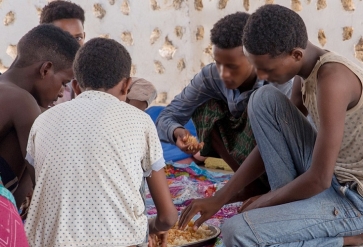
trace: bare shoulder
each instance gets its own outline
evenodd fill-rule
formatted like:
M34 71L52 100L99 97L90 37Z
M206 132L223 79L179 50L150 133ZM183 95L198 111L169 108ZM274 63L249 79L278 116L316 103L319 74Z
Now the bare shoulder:
M39 107L34 97L30 93L23 89L15 85L6 83L0 83L0 110L5 114L2 116L8 116L8 118L13 118L17 114L22 114L27 115L26 113L30 111L35 112L40 111Z
M332 63L327 63L321 66L318 72L318 87L320 91L331 94L338 98L341 97L346 98L349 108L354 105L358 102L361 96L362 89L362 85L359 79L355 73L343 64L334 62L330 62Z
M354 79L356 79L352 81L360 82L356 76L353 71L343 64L335 62L324 63L319 69L318 72L318 80L319 82L323 80L329 79L331 81L349 80Z
M15 85L6 83L0 83L0 102L3 104L9 104L6 106L11 107L17 107L21 106L28 105L28 104L37 106L37 103L35 99L30 93L23 89Z

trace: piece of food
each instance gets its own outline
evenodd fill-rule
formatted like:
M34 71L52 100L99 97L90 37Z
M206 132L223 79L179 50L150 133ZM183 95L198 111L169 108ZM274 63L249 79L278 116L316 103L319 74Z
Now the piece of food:
M190 222L185 230L179 230L177 225L176 225L168 231L167 244L168 247L172 247L190 244L196 242L206 239L214 234L213 233L209 228L208 225L204 224L198 228L197 232L193 230L193 222Z
M201 148L203 147L203 143L199 143L196 137L191 135L188 135L186 138L185 143L190 146L188 146L188 150L191 150L199 148L197 147Z

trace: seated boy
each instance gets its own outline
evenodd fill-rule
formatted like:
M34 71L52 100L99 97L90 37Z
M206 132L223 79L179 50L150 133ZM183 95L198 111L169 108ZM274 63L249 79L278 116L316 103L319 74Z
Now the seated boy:
M122 45L111 39L95 38L87 42L78 52L73 66L75 77L78 81L78 87L74 87L77 97L73 100L51 108L37 118L31 130L27 150L34 161L36 176L36 184L26 223L26 232L31 246L135 246L146 242L148 223L144 210L143 196L140 190L145 176L158 212L157 217L149 222L149 233L154 234L166 231L176 223L177 211L172 202L163 167L165 166L161 146L154 124L147 114L124 102L131 79L130 75L131 61L130 55Z
M84 10L79 5L67 1L60 0L56 1L52 1L43 8L40 18L40 23L50 23L61 28L63 30L68 32L78 41L81 46L84 44L85 40L84 23L85 19ZM156 90L152 83L144 79L134 77L136 78L132 78L132 85L130 85L130 90L126 102L144 111L156 97ZM69 83L60 93L61 97L57 100L56 104L71 100L75 96Z
M253 66L247 59L243 53L241 35L250 14L239 12L226 16L215 23L211 31L211 41L215 63L205 66L173 100L160 114L156 122L159 136L162 141L168 142L176 145L186 153L195 154L200 150L201 155L207 157L221 157L235 172L256 144L250 126L247 114L247 103L252 92L268 82L258 79ZM196 127L198 139L205 145L190 145L184 140L189 133L183 126L188 122L191 116ZM292 80L284 85L277 86L288 96L291 92Z
M255 68L259 78L282 83L288 78L297 75L294 86L294 96L301 96L293 98L297 108L283 95L272 87L264 87L254 93L251 97L248 109L252 128L258 146L245 161L232 179L213 198L194 201L182 216L182 226L198 211L203 212L202 218L197 222L197 226L212 215L238 191L261 173L266 171L272 192L251 199L243 204L243 213L235 216L225 222L222 229L225 246L332 246L359 245L363 244L363 158L362 148L363 124L363 69L347 59L332 52L321 49L309 42L305 25L300 16L288 8L277 5L267 5L260 8L250 17L243 34L244 52ZM305 118L305 114L310 114L318 131L313 128Z
M27 140L31 126L36 118L40 113L40 107L46 108L51 103L58 98L60 89L66 85L73 77L72 64L75 55L79 47L79 45L71 35L52 25L41 25L36 27L23 36L19 42L17 48L18 56L7 71L0 76L0 110L1 114L0 123L0 174L3 182L6 188L13 192L18 206L21 204L25 197L32 188L28 169L26 169L25 161Z

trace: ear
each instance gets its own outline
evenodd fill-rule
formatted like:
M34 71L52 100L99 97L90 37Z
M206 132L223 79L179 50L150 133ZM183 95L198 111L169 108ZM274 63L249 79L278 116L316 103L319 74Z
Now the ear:
M295 61L301 61L303 57L304 53L302 49L300 48L294 48L291 52L290 54Z
M48 74L49 76L50 71L54 70L54 67L52 62L48 61L46 62L44 62L41 66L40 70L39 71L41 79L44 79Z
M132 79L133 78L129 77L127 78L123 78L121 82L122 82L121 90L121 94L123 95L127 95L129 87L131 83Z
M76 96L82 93L82 90L80 86L79 85L78 81L75 79L74 78L71 82L72 87L74 94L75 92L75 96Z

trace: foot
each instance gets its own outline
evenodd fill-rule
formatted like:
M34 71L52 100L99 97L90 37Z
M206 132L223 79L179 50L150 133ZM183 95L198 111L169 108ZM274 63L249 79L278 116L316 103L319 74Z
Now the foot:
M361 234L359 235L346 237L342 238L344 239L344 246L358 246L363 245L363 234Z

